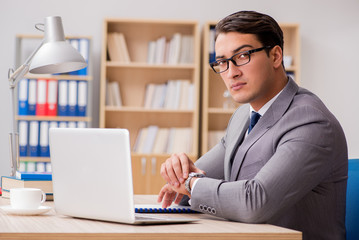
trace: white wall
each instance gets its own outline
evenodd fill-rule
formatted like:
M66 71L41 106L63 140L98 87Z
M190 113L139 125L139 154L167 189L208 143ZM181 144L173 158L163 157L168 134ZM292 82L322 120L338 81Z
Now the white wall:
M98 109L102 26L104 17L114 17L176 19L186 19L197 20L202 24L208 20L217 20L233 12L240 10L254 10L266 13L272 16L279 22L295 22L300 24L301 28L302 54L301 65L302 76L301 85L316 93L322 99L341 122L347 137L350 158L359 157L359 112L357 108L357 93L359 89L358 59L359 49L359 0L299 0L295 1L281 0L187 0L133 0L61 0L57 1L41 0L1 0L0 5L0 77L0 112L2 116L0 122L0 175L7 175L10 171L8 140L8 134L10 130L10 99L7 78L8 69L14 65L15 45L15 35L20 33L27 34L40 34L34 29L34 24L41 23L46 16L58 15L62 17L65 31L69 35L87 35L93 37L94 84L93 91L93 125L98 127Z

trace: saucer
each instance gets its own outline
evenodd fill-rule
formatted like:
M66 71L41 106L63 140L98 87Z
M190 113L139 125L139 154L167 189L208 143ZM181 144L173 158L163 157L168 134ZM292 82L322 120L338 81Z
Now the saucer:
M46 206L40 206L39 208L35 209L15 209L10 206L12 205L6 205L8 206L4 206L0 207L2 209L7 213L9 214L22 215L37 215L45 213L52 209L52 207Z

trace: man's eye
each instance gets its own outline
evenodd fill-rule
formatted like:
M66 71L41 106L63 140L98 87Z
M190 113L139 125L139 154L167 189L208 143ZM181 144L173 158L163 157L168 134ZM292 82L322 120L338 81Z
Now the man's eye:
M248 54L247 53L244 53L237 55L238 60L239 59L243 59L248 58Z
M226 65L227 61L225 60L218 60L217 63L219 66L224 65Z

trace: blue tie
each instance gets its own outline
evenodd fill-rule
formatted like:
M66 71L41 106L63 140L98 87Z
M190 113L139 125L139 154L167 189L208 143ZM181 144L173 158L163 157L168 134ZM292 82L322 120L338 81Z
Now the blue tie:
M249 128L248 133L250 133L250 132L253 128L260 118L261 116L260 114L254 111L252 111L251 116Z

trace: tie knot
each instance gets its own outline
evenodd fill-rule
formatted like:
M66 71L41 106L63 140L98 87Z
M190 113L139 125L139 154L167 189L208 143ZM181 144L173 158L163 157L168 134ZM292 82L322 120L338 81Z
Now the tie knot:
M262 116L258 113L254 111L252 111L250 120L250 124L249 128L248 133L251 131L258 121L260 118Z

